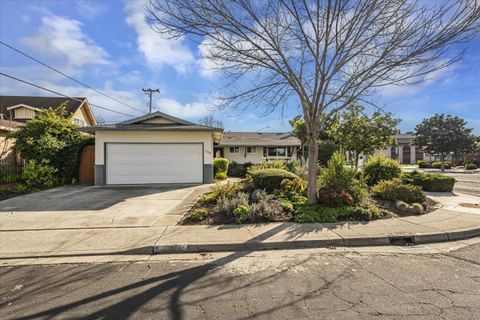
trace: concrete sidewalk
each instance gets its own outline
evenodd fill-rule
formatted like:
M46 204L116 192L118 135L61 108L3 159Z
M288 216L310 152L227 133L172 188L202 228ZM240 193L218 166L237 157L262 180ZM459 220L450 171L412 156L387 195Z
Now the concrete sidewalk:
M458 203L480 203L480 197L463 195L429 194L443 204L442 208L426 215L364 222L347 222L324 224L310 224L280 223L244 225L196 226L161 226L133 228L112 228L47 230L0 231L0 265L14 259L42 257L47 258L79 256L97 256L119 255L140 256L155 253L165 253L281 249L338 246L366 246L415 244L456 240L480 236L480 209L460 207Z

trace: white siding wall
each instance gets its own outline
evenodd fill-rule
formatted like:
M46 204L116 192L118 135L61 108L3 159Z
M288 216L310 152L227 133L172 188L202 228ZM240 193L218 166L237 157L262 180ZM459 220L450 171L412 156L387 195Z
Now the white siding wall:
M96 131L95 136L95 165L104 165L104 149L105 143L112 142L124 142L133 143L137 142L172 143L203 142L204 146L204 164L212 164L213 156L213 141L211 132L184 132L162 131L154 131L150 132L144 131Z
M230 160L230 162L235 162L241 164L247 163L249 162L255 164L261 163L265 160L273 160L277 159L282 160L296 160L295 153L293 153L292 157L279 157L277 158L273 157L263 158L263 151L264 147L256 146L256 153L245 153L245 149L248 147L239 146L239 153L230 153L230 147L226 146L222 148L224 148L224 157Z

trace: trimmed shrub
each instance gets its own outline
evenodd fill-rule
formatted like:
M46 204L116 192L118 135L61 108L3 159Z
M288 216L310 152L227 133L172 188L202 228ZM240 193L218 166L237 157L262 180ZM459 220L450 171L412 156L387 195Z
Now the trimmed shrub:
M264 189L268 191L272 191L280 188L283 180L287 179L291 180L295 179L299 179L298 176L288 171L280 169L262 169L250 173L253 183L254 187L260 189Z
M22 179L26 187L30 190L35 189L39 189L50 188L58 184L57 174L58 170L50 164L48 160L43 160L39 163L34 160L30 160L25 164L22 175Z
M451 192L453 189L456 180L452 177L440 174L435 174L423 173L416 171L412 172L404 172L401 178L404 183L406 183L421 187L424 191L435 192Z
M417 166L418 164L419 168L431 168L432 166L432 164L431 163L424 160L421 160L417 161Z
M476 165L473 163L468 163L470 164L466 164L465 167L466 170L473 170L477 169L477 165Z
M421 187L408 184L404 184L400 179L394 179L392 180L382 180L376 185L372 189L373 193L378 196L385 200L394 201L400 200L408 203L421 202L425 202L425 196L422 192L422 188Z
M452 162L450 161L445 161L444 164L444 168L447 169L451 169L452 167ZM441 169L441 162L433 162L432 164L432 168L439 169Z
M360 203L367 194L367 185L362 179L358 177L356 171L346 166L344 160L344 155L340 152L335 152L330 159L326 168L321 169L318 181L318 185L319 189L334 187L346 190L352 197L355 203Z
M395 203L395 207L400 210L403 211L408 211L409 207L409 204L403 201L399 200L398 199Z
M227 174L229 164L229 160L225 158L214 158L213 160L214 176L217 177L220 173L224 173L226 176Z
M395 178L399 178L401 174L401 167L399 163L395 160L384 157L379 156L375 156L370 158L363 166L363 173L369 186L373 186L382 180L390 180Z
M284 161L279 160L269 161L264 160L261 164L254 164L248 167L247 171L249 175L250 174L256 171L266 169L280 169L287 170L287 168Z
M422 204L418 203L413 203L411 206L411 210L416 214L420 214L424 212L424 208L423 208Z
M349 206L353 204L353 199L351 195L345 190L341 188L335 187L326 187L328 188L323 188L319 190L318 195L318 203L327 207L334 207Z

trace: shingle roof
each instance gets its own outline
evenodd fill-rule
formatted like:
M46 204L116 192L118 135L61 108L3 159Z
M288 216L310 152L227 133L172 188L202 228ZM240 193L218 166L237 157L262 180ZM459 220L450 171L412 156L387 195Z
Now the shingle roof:
M296 138L289 132L274 132L276 133L268 132L224 132L222 138L220 142L220 146L299 146L301 145L300 141Z
M55 108L59 106L65 102L67 102L66 108L68 113L72 114L76 112L86 98L84 97L75 97L78 101L72 99L61 97L53 97L31 96L0 96L0 113L3 113L7 118L8 114L7 108L16 105L20 104L24 104L36 108L41 109L45 109L51 107Z

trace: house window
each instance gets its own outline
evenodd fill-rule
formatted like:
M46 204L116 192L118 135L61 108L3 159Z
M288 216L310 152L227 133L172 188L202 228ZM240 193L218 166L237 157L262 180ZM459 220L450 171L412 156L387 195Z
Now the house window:
M230 153L239 153L240 151L239 152L239 147L237 146L233 147L230 147Z
M85 122L82 120L74 118L73 121L74 124L79 127L83 127L85 126Z
M266 157L291 157L294 151L294 147L265 147L263 151L263 156Z
M247 147L247 153L256 153L256 147Z

